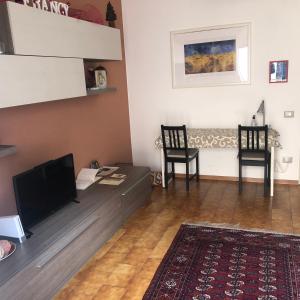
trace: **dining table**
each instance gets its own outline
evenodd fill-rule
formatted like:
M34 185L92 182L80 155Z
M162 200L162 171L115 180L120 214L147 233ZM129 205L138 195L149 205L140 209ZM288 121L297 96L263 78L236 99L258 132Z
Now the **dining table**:
M224 149L233 148L238 148L238 128L187 128L187 134L188 148L209 149L219 148ZM271 155L271 161L270 184L270 196L273 196L274 192L274 180L275 150L281 148L281 145L279 141L279 135L278 131L272 128L269 128L268 135L268 145ZM161 158L162 185L165 189L164 178L164 153L163 148L162 137L160 136L155 139L155 148L160 150ZM242 146L245 141L246 143L246 137L242 137ZM264 141L262 140L260 144L263 144Z

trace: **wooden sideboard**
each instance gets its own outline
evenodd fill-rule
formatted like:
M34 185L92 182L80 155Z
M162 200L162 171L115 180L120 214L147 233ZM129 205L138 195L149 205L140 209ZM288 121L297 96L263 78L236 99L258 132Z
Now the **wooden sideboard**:
M12 299L16 300L51 299L55 294L106 241L116 232L130 215L147 201L151 192L150 169L145 167L136 167L122 166L118 173L128 174L126 180L119 186L110 186L95 184L79 194L78 199L80 203L71 203L66 206L36 226L32 228L33 236L22 244L18 245L15 253L4 261L0 262L0 300Z

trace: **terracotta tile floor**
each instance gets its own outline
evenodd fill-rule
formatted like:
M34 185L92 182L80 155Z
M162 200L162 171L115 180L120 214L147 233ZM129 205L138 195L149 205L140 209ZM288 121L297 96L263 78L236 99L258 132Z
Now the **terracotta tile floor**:
M243 194L239 195L237 189L237 183L232 182L212 181L191 182L190 192L186 193L183 179L177 179L175 184L171 184L167 192L159 187L154 188L150 200L145 207L138 210L127 222L90 260L69 282L56 296L56 300L68 299L101 300L119 299L126 300L141 300L158 266L175 235L181 223L185 222L196 223L203 222L239 224L241 228L256 228L286 232L300 233L300 187L296 186L279 185L275 186L275 195L273 199L263 197L263 188L262 184L249 183L245 184Z

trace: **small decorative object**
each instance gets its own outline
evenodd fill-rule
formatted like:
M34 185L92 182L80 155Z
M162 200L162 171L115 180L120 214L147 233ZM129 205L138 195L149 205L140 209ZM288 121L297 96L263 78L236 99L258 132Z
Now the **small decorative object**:
M85 69L86 83L88 89L94 90L101 89L105 89L107 86L107 72L105 68L101 66L97 67L89 67Z
M288 82L288 60L282 60L280 61L271 61L269 65L269 83L284 83Z
M265 126L265 104L263 99L257 111L257 114L262 114L263 120L263 124L261 125Z
M69 11L69 12L68 16L71 17L78 19L83 20L94 23L102 25L104 25L104 20L100 11L94 6L90 4L86 4L81 8L83 9L79 9L71 7L71 5L68 1Z
M252 117L251 124L251 126L257 126L256 117L254 114Z
M162 173L157 171L153 171L151 172L152 182L152 186L160 186L162 183Z
M210 86L236 84L250 84L250 23L232 25L220 26L171 32L173 79L173 88L193 87Z
M121 174L113 173L115 174L111 175L111 178L121 179L126 178L127 175L125 174Z
M98 67L98 68L94 70L95 78L95 83L96 87L103 89L105 89L107 86L107 76L105 68L101 67Z
M107 5L106 17L106 21L108 21L109 26L115 28L115 22L117 19L117 17L113 7L111 3L109 1Z
M100 165L98 161L97 160L93 160L92 162L91 160L90 167L92 169L100 169Z
M14 243L7 240L0 240L0 261L3 260L8 257L12 254L13 254L16 249L16 245Z
M86 67L85 70L86 83L86 87L90 89L90 88L94 88L95 86L95 79L94 68L92 67Z
M0 42L0 54L4 54L5 52L5 43L1 41Z
M51 1L49 2L46 0L37 0L39 1L31 0L23 0L23 4L27 6L33 7L41 10L53 12L52 13L68 16L69 6L68 4L60 2L55 1Z

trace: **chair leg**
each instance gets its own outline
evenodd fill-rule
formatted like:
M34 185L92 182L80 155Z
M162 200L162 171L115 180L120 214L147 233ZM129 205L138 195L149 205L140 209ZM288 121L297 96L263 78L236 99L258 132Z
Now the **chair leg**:
M172 177L174 181L175 179L175 171L174 162L172 162Z
M268 181L268 166L269 165L265 164L264 169L264 195L266 198L267 194L267 189L268 183L267 185Z
M271 177L271 163L269 160L268 167L268 184L270 187Z
M165 159L165 188L168 189L168 163Z
M189 191L189 162L186 162L186 190Z
M242 191L242 166L240 160L239 162L239 193L243 192Z
M199 152L196 157L196 180L199 181Z

